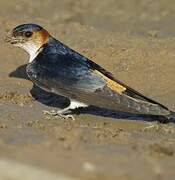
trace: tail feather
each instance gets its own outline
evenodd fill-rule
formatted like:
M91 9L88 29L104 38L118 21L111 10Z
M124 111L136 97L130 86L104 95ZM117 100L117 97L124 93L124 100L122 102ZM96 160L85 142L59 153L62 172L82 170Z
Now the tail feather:
M170 112L170 114L166 116L169 121L175 122L175 112Z
M175 123L175 112L171 112L167 115L151 115L149 116L153 119L152 120L160 121L159 122L164 124L169 123Z

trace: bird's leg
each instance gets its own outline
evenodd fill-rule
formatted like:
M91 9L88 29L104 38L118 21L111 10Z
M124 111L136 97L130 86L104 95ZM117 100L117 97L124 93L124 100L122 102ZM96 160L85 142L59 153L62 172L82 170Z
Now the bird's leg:
M85 104L71 99L70 101L70 105L67 107L63 109L56 111L50 111L52 112L47 111L43 111L45 115L46 114L54 116L59 116L65 119L72 118L70 119L75 120L74 116L70 114L67 114L71 112L71 110L81 107L85 107L89 106Z
M57 111L53 110L50 111L44 110L43 111L44 114L54 116L58 116L62 117L66 115L64 114L70 113L70 109L69 106L67 107Z
M70 114L67 113L71 113L71 111L70 106L69 106L65 108L57 111L56 114L56 116L59 116L65 119L72 118L70 119L75 120L74 116Z

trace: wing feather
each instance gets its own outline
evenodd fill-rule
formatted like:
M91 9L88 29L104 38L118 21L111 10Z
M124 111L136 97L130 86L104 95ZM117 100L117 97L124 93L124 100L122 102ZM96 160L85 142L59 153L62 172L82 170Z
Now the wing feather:
M118 88L114 88L113 89L114 85L109 86L110 88L118 93L122 93L130 97L135 98L139 100L144 101L151 103L156 104L168 110L168 108L157 102L147 97L133 89L122 82L116 79L112 74L113 73L111 73L107 71L103 68L97 64L92 61L90 62L92 69L93 67L96 71L101 72L97 74L100 74L98 75L105 76L107 80L108 79L114 83L111 84L115 84L115 87L120 87Z
M135 103L135 106L140 105L137 102L141 104L151 104L155 105L156 107L159 106L163 109L167 110L169 109L155 101L151 99L146 97L113 77L111 73L107 71L97 64L71 49L61 43L59 47L55 47L56 42L53 44L48 44L44 47L43 52L38 55L32 63L27 66L27 73L30 78L40 87L49 91L57 92L62 95L67 97L74 98L83 102L88 103L99 106L114 106L118 107L122 110L126 109L129 110L131 104ZM150 110L152 107L150 105ZM144 107L147 108L147 105Z

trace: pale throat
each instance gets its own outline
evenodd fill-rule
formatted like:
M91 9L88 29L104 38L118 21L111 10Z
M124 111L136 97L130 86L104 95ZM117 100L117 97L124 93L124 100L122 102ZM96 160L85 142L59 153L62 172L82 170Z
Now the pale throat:
M27 43L15 45L25 50L29 55L29 63L31 63L36 57L39 53L40 51L40 47L42 47L38 45L30 42L25 42Z

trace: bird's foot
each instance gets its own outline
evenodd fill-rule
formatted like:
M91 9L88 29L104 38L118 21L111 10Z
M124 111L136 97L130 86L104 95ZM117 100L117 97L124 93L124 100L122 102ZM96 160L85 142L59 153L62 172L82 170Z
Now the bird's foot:
M87 107L89 106L85 104L77 101L75 100L71 100L70 103L71 104L67 107L58 111L53 111L55 110L49 111L45 111L44 109L43 113L47 115L56 116L58 116L65 119L72 118L70 119L75 120L74 116L70 114L72 110L76 109L80 107Z
M61 114L63 113L59 114L59 112L57 115L62 118L65 119L69 119L69 118L73 120L75 120L74 116L69 114Z
M45 115L56 116L54 117L58 116L65 119L69 119L69 118L73 120L75 120L74 116L70 114L66 114L71 112L69 110L69 109L66 108L58 111L52 110L51 111L43 110L43 112Z

